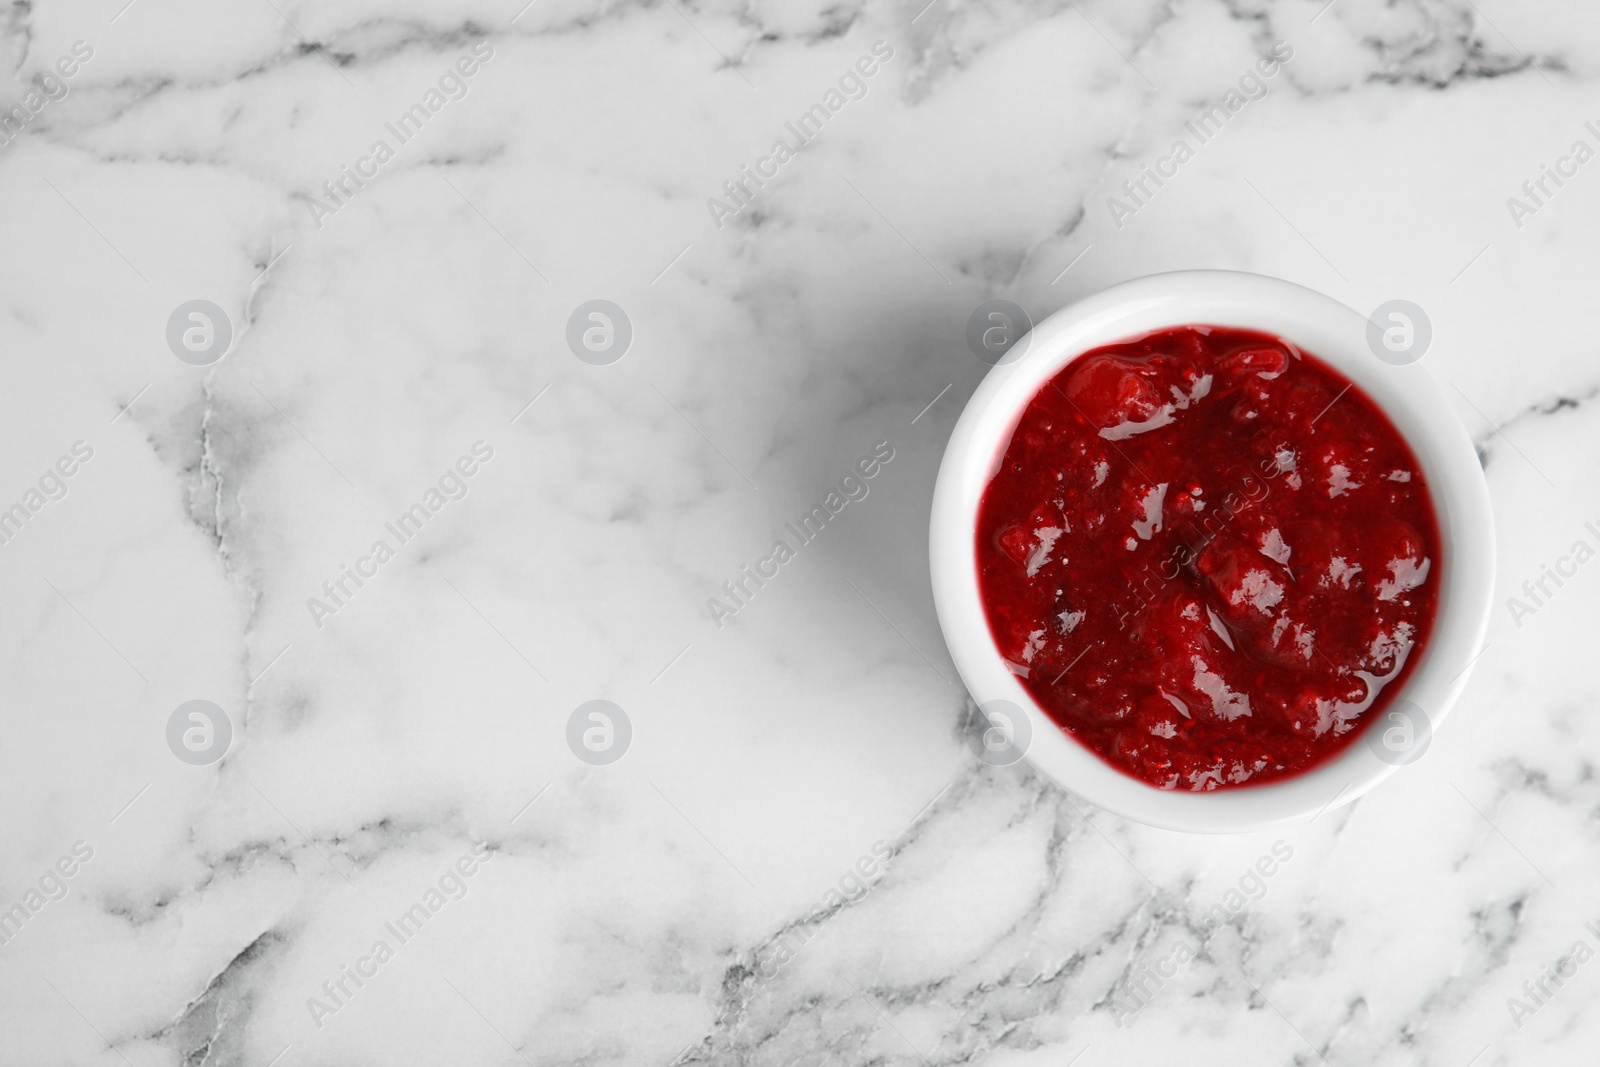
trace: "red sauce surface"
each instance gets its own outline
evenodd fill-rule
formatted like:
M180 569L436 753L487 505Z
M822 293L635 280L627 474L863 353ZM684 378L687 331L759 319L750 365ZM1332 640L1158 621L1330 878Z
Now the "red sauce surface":
M1059 372L1028 404L979 507L976 544L982 600L998 650L1043 711L1113 767L1164 789L1206 790L1267 782L1305 771L1342 751L1398 692L1431 632L1439 580L1439 533L1421 467L1397 430L1369 397L1331 367L1280 338L1241 330L1191 325L1088 351Z

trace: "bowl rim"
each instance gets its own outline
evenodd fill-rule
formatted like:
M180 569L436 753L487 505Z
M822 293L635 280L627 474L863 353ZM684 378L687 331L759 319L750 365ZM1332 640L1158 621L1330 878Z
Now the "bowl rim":
M1064 789L1128 819L1172 830L1211 833L1247 832L1319 814L1363 796L1399 769L1358 742L1308 772L1260 785L1204 792L1163 790L1112 768L1046 716L1000 658L979 595L974 534L978 503L1027 404L1048 379L1084 351L1167 327L1196 324L1252 329L1286 338L1333 367L1367 392L1410 444L1429 484L1440 530L1440 587L1433 633L1398 695L1423 709L1432 737L1465 687L1488 628L1493 602L1496 541L1487 485L1475 445L1423 360L1400 366L1382 362L1367 345L1367 318L1326 294L1277 278L1238 271L1190 270L1149 275L1116 284L1062 308L1042 321L978 384L949 437L935 486L930 517L930 570L935 608L953 661L975 704L1004 699L1022 709L1030 724L1025 759Z

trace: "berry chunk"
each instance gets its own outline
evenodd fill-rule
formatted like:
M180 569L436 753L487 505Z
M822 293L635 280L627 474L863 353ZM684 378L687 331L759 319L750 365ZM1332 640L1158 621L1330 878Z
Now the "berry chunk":
M1239 350L1219 358L1218 363L1225 375L1231 379L1238 380L1250 375L1256 375L1269 379L1277 377L1287 368L1289 357L1279 346L1256 346Z
M1143 422L1157 413L1163 402L1153 369L1147 364L1114 356L1094 356L1080 362L1066 382L1064 393L1077 409L1095 428L1107 428L1126 422Z

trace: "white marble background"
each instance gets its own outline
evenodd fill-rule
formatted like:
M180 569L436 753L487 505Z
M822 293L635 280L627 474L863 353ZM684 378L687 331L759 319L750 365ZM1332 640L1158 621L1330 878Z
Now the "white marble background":
M1586 962L1531 1015L1514 1021L1506 1003L1600 925L1595 640L1600 564L1587 564L1530 618L1499 609L1469 692L1425 759L1358 803L1274 834L1206 839L1153 830L1089 809L1028 770L982 768L963 744L964 696L941 641L926 580L925 517L944 438L983 370L961 337L970 310L997 295L1042 314L1111 282L1163 269L1217 266L1279 274L1366 309L1398 296L1426 307L1437 335L1427 358L1480 444L1497 511L1502 601L1600 521L1596 258L1600 162L1588 163L1518 228L1505 202L1600 120L1600 8L1513 0L972 0L593 3L468 0L452 4L14 0L0 17L8 107L79 40L94 54L0 155L0 508L18 502L77 440L94 454L0 551L0 909L42 904L0 950L0 1063L22 1065L737 1064L1429 1064L1592 1064L1600 1054L1600 962ZM879 440L896 450L870 492L720 631L704 603ZM1278 40L1295 54L1271 87L1119 230L1105 200ZM718 230L705 203L881 39L895 56L738 220ZM305 603L479 439L495 453L453 502L319 630ZM358 197L318 226L310 199L478 41L494 57ZM477 840L494 858L331 1017L307 1007ZM1294 852L1255 901L1134 1016L1114 1006L1278 838ZM595 296L625 307L637 335L621 363L590 367L565 348L566 316ZM209 368L179 362L163 336L172 309L193 298L217 302L236 326L232 352ZM566 748L567 716L594 697L625 708L635 737L620 763L589 768ZM224 707L235 734L222 762L190 767L166 747L168 715L196 697ZM872 874L861 900L800 925L860 859ZM77 841L92 852L52 902L35 890Z

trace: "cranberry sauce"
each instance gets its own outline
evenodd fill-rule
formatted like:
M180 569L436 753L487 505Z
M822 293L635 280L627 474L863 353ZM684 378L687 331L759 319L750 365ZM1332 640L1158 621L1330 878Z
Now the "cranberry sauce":
M1430 634L1439 583L1439 532L1422 471L1408 445L1372 400L1334 369L1281 338L1235 329L1190 325L1087 351L1046 383L1025 409L979 509L976 542L981 594L996 647L1037 703L1052 719L1111 766L1161 788L1199 791L1263 783L1305 771L1342 751L1396 694Z

